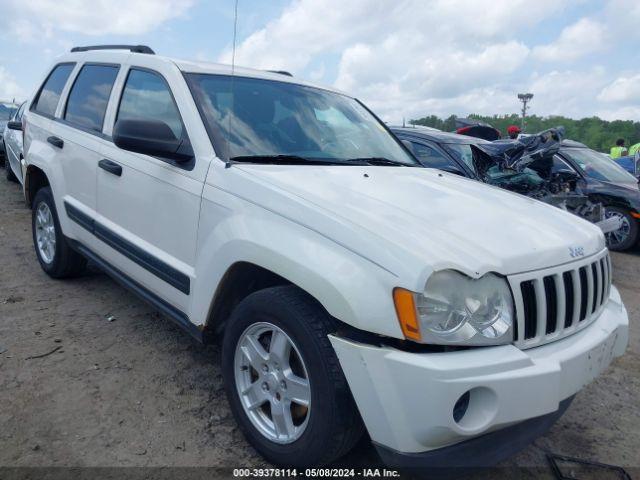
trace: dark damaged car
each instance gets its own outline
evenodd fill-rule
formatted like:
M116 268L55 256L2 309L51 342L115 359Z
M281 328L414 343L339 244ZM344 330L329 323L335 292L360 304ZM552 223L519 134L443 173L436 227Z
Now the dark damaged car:
M640 190L636 179L600 154L577 142L562 139L563 133L561 129L553 129L516 140L500 140L492 142L477 138L429 129L406 127L392 127L392 131L409 147L423 166L443 170L487 183L540 200L566 210L599 225L605 234L611 250L627 250L637 244L640 218Z

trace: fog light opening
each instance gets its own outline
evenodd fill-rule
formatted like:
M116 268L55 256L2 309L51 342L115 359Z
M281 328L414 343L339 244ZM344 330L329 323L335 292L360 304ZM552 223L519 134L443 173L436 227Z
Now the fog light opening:
M452 416L458 428L468 433L479 433L489 426L497 413L498 407L498 399L496 393L492 390L486 387L474 387L460 396L453 407Z
M470 390L461 395L455 404L453 410L453 418L456 423L460 422L466 413L468 409L470 397Z

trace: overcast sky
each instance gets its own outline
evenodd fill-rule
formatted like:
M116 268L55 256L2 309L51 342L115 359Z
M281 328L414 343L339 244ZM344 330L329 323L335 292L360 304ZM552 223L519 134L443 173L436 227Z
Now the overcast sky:
M295 76L319 83L333 85L362 99L385 120L395 122L427 115L512 113L518 111L517 91L534 92L531 113L545 116L556 114L579 118L596 115L606 119L640 119L640 0L591 1L587 0L358 0L239 0L237 64L251 67L290 70ZM234 0L0 0L0 99L25 98L31 94L56 56L76 45L103 43L142 43L150 46L159 54L184 58L230 63L233 32Z

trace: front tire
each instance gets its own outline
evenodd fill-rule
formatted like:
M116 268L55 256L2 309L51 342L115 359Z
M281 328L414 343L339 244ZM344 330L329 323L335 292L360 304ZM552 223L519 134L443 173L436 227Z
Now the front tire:
M32 215L32 236L37 258L43 270L52 278L66 278L76 276L84 270L87 260L71 248L67 239L62 232L52 192L50 187L44 187L37 191L33 202Z
M623 251L632 248L638 241L639 227L638 222L628 211L614 207L606 207L605 213L606 218L617 217L622 221L622 226L618 231L607 233L606 235L607 244L609 249L615 251Z
M295 286L280 286L255 292L242 301L233 311L224 335L222 354L222 365L226 391L232 412L250 444L269 461L279 466L300 467L318 466L332 462L349 451L362 435L363 425L338 360L327 336L335 331L336 323L316 301Z

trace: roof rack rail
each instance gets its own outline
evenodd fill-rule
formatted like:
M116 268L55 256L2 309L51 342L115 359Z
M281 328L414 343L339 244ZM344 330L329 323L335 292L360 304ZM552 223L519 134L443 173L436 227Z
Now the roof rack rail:
M290 72L282 70L266 70L269 72L283 75L291 77L293 77L293 76Z
M134 53L138 53L149 54L154 55L155 53L151 48L145 45L96 45L92 46L87 46L73 47L70 52L83 52L95 50L128 50Z

